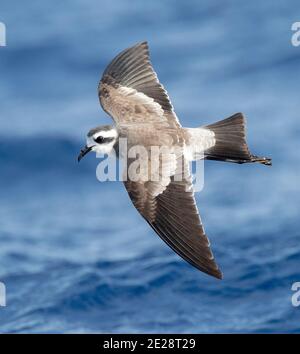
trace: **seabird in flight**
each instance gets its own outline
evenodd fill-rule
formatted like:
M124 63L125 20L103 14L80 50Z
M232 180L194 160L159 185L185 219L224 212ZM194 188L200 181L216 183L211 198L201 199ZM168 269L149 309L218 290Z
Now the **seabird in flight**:
M118 152L118 143L120 138L126 138L129 147L136 145L142 146L148 151L154 146L167 146L170 150L164 157L169 168L162 169L159 180L154 180L142 178L135 180L128 178L123 182L134 206L158 235L180 256L199 270L220 279L222 274L213 256L210 245L202 224L195 201L191 175L189 168L190 161L200 158L237 163L260 163L266 165L271 165L271 159L252 155L247 146L245 135L245 116L241 113L237 113L230 117L216 123L196 128L185 128L181 126L166 91L160 83L150 61L147 41L143 42L125 50L115 57L105 70L98 87L99 100L102 107L113 119L115 124L110 126L99 126L90 130L87 135L87 143L78 156L78 161L90 151L104 154L108 154L114 150ZM150 158L146 163L151 164ZM177 178L180 173L182 178Z

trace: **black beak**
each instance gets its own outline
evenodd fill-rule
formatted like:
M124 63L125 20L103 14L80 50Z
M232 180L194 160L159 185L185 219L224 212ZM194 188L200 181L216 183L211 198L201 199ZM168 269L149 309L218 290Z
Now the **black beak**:
M93 146L87 147L89 146L86 146L82 149L81 150L78 156L78 162L80 162L80 161L87 153L91 151Z

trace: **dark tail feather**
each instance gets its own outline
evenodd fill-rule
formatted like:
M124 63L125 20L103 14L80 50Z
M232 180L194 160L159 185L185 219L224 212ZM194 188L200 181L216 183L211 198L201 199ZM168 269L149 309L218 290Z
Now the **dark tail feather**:
M211 160L216 160L237 163L250 163L254 162L266 165L272 165L272 162L270 158L256 156L251 154L248 147L245 134L246 120L242 113L237 113L228 118L213 124L204 127L214 132L216 141L216 145L205 151L205 158Z

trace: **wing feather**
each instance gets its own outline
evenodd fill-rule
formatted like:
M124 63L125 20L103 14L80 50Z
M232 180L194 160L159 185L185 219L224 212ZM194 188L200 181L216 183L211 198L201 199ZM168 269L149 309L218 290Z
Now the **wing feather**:
M173 127L179 127L180 125L166 91L159 81L150 61L148 45L146 41L125 50L118 55L107 67L99 84L98 91L99 98L102 108L115 120L117 124L130 123L160 122L166 126ZM149 114L145 115L139 113L144 111L146 106Z
M202 225L194 197L190 175L181 181L176 181L173 175L168 185L160 194L153 196L147 185L130 181L123 182L134 205L141 214L158 235L179 255L188 262L198 269L221 280L222 274L217 265L212 254L209 241Z

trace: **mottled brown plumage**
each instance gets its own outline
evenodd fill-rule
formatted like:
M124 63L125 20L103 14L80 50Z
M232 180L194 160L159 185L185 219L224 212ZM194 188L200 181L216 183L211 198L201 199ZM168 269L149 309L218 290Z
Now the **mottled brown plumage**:
M151 146L171 146L184 147L186 133L182 130L167 93L158 80L149 59L149 52L147 43L143 42L120 53L110 64L105 71L99 85L99 99L104 110L114 119L120 134L128 139L129 146L142 145L150 149ZM134 182L129 180L124 183L130 197L134 205L140 213L161 238L179 255L197 268L218 278L223 277L213 258L198 212L194 197L190 174L181 182L174 181L174 171L173 175L167 176L167 180L157 182L149 181L140 181ZM173 161L181 160L182 152L174 152ZM185 166L187 172L189 166Z
M206 273L218 278L222 278L222 274L213 257L208 239L203 228L195 201L189 166L189 161L201 158L241 163L250 162L258 162L264 164L272 164L270 159L257 157L251 154L246 143L245 132L245 118L241 112L225 120L200 128L182 128L165 89L159 82L150 62L147 42L143 42L121 52L107 67L99 84L98 90L100 103L103 108L115 121L114 135L109 138L107 133L111 127L99 127L92 129L88 135L88 145L80 152L79 161L89 150L102 151L99 141L127 138L128 149L137 145L143 146L150 153L152 146L161 147L166 147L168 151L164 156L164 161L159 160L159 166L154 166L154 170L159 172L159 180L152 180L149 174L153 161L148 157L146 162L149 167L145 177L142 173L138 180L127 179L124 183L130 197L135 207L160 237L179 255L195 267ZM132 159L126 155L128 168ZM128 176L129 167L124 173ZM162 171L161 166L167 167Z

